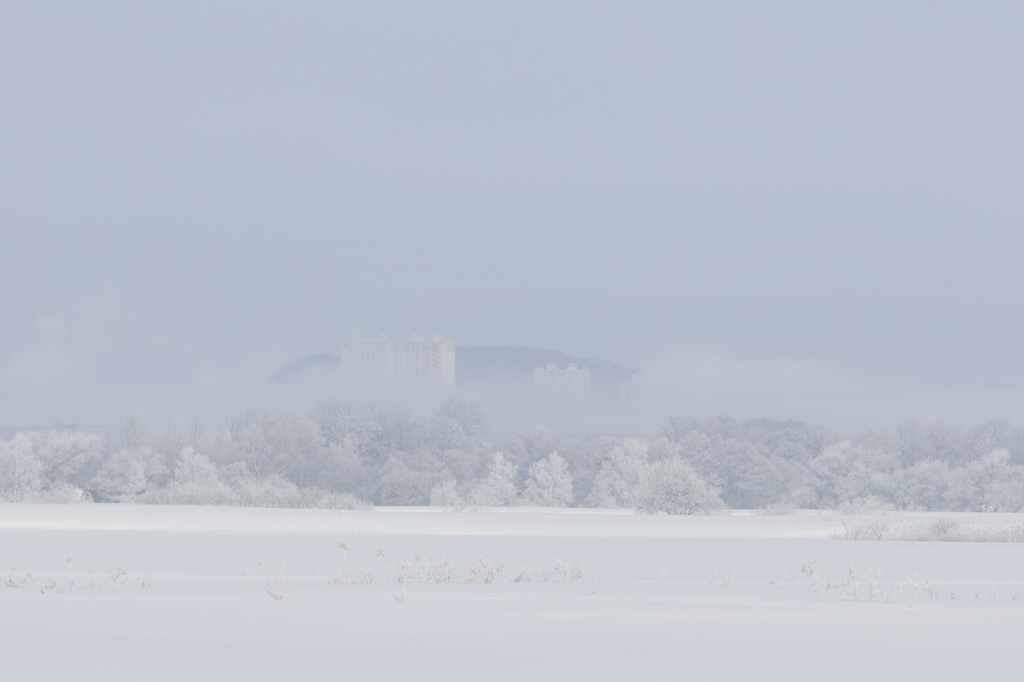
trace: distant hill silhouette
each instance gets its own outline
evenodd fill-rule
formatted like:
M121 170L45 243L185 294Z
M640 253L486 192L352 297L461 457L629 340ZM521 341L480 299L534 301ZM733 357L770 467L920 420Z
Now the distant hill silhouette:
M570 363L575 363L581 367L587 367L591 373L591 385L594 390L614 390L629 379L631 370L609 361L571 356L560 351L514 346L460 346L456 348L455 369L455 385L477 385L508 381L532 381L533 369L552 363L563 369Z
M304 371L316 368L326 368L335 369L340 366L340 356L337 354L327 352L307 357L290 363L277 372L275 379L279 382L288 382Z
M590 369L592 389L598 391L613 391L630 378L631 370L610 361L575 357L556 350L509 346L460 346L456 348L455 377L456 385L484 385L509 382L526 383L532 381L533 369L552 363L563 369L571 363ZM336 353L325 352L303 358L288 364L274 376L278 382L287 382L304 373L339 368L340 358Z

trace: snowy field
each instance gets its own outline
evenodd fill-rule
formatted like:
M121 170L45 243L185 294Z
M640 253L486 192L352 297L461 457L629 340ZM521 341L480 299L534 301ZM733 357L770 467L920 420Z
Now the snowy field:
M832 539L846 527L874 524L929 524L942 519L1005 527L1024 525L1021 514L900 514L852 518L829 512L766 516L745 512L703 517L647 516L612 510L507 509L454 512L425 508L379 508L369 512L118 505L30 505L0 504L0 642L4 680L801 680L1020 680L1024 672L1024 543L853 541Z

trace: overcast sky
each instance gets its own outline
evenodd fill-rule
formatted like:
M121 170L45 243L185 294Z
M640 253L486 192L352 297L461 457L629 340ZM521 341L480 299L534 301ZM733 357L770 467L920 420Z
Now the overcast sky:
M1022 341L1024 122L1024 7L1018 3L636 3L490 3L182 2L0 3L0 411L4 421L82 419L153 400L152 411L181 409L307 355L330 350L354 333L445 333L461 345L515 344L613 360L692 387L687 409L848 421L851 405L884 404L863 419L961 414L965 417L1024 417ZM824 380L832 399L815 393Z

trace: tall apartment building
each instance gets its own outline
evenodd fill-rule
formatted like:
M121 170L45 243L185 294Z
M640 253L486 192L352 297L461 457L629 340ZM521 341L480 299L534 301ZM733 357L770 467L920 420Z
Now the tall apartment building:
M376 339L371 338L342 342L340 349L341 367L346 371L357 375L384 377L393 375L394 363L387 335L382 334Z
M534 387L538 392L549 395L577 395L589 392L590 386L590 372L588 368L579 368L577 364L571 363L563 370L558 369L557 364L547 363L545 368L535 368L534 373Z
M395 376L400 380L447 386L453 386L455 377L455 348L453 340L444 338L441 334L435 334L433 340L426 340L417 335L412 335L410 341L402 341L394 343L394 364Z

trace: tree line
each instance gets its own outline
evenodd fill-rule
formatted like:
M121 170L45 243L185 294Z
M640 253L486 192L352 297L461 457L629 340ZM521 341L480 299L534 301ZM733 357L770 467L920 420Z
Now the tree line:
M620 438L599 434L571 440L538 428L496 440L487 436L485 417L473 403L451 399L429 416L417 417L385 403L323 403L304 415L273 409L253 409L208 427L197 417L156 433L137 416L125 418L115 438L68 427L15 435L0 442L0 500L19 502L126 502L352 509L372 505L434 505L452 508L525 505L635 508L646 513L699 514L718 508L987 511L1024 511L1024 431L1000 420L967 427L912 422L845 440L822 427L798 421L672 418L649 438Z

